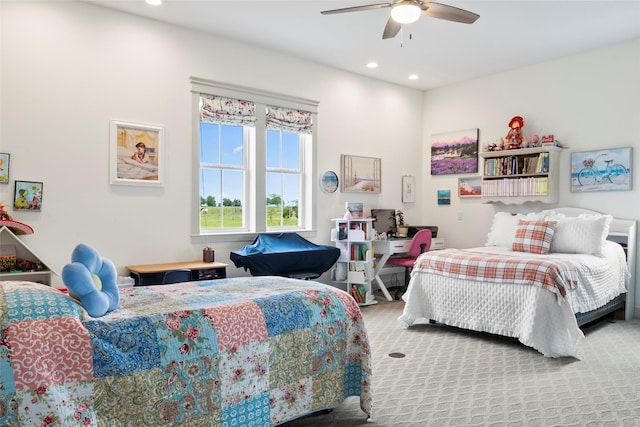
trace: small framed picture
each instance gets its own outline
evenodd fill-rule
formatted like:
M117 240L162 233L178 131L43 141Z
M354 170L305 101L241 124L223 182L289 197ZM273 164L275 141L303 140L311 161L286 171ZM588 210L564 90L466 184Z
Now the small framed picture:
M411 203L415 202L416 191L415 188L415 176L406 175L402 177L402 203Z
M450 205L451 203L451 190L437 190L437 204L440 205Z
M9 184L10 168L9 170L10 164L10 153L0 153L0 183Z
M42 206L43 190L43 182L21 181L15 180L14 206L13 204L14 210L23 210L40 211Z
M459 197L463 198L468 197L481 197L482 193L482 181L480 177L471 177L467 178L458 178L458 193Z
M338 188L339 184L339 180L337 174L333 171L326 171L322 176L320 182L321 189L326 193L334 193Z
M164 128L157 126L124 122L114 120L110 121L110 172L111 184L118 185L151 186L162 186L164 177L163 167L164 155L163 149L164 137Z

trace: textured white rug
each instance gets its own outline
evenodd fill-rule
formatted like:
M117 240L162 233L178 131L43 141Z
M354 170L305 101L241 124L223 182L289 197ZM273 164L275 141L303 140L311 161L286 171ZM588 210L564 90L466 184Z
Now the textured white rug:
M640 427L640 319L613 323L603 321L584 330L586 338L583 344L584 360L570 358L550 359L512 339L462 330L441 325L427 325L407 328L399 319L404 302L380 302L362 309L373 353L373 378L374 406L373 423L367 423L365 415L360 411L358 398L352 397L330 413L311 416L290 422L286 426L464 426L623 426ZM399 358L389 357L390 353L402 353L406 357Z

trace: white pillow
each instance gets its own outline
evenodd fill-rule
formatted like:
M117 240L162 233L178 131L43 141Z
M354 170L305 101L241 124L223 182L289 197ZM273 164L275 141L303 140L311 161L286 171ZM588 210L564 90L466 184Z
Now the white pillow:
M613 218L611 215L591 215L583 214L577 217L553 218L557 221L550 251L552 252L589 254L599 256L604 256L603 252L604 242L608 234L610 225Z
M485 246L494 246L503 247L511 249L519 220L534 221L542 218L539 213L531 213L526 215L520 214L513 215L508 212L497 212L494 216L491 228L488 234Z

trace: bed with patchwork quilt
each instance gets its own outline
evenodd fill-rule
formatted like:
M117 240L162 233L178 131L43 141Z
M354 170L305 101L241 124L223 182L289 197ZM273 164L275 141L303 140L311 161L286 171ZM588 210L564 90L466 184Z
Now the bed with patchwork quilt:
M264 426L277 425L317 411L336 407L349 396L358 396L364 414L371 415L371 357L367 334L359 307L347 293L322 283L277 277L262 276L120 289L120 307L102 317L93 318L72 298L56 289L36 283L14 281L0 282L0 425L19 426L148 426L179 425L192 426L245 425Z
M581 325L623 309L627 319L633 316L635 256L636 221L618 219L592 211L575 208L557 208L530 214L496 213L486 246L466 249L449 249L422 254L416 261L408 289L403 298L406 302L401 318L407 325L437 323L516 338L522 343L550 357L581 357L580 346L585 337Z

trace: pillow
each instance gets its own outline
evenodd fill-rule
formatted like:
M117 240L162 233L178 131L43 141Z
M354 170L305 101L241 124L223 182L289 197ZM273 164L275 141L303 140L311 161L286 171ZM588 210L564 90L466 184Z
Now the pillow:
M487 243L486 241L485 246L496 246L508 248L511 248L517 226L519 220L536 220L541 219L540 214L536 213L531 213L526 215L520 214L513 215L508 212L497 212L494 216L491 228L488 234Z
M512 245L512 251L526 252L538 254L545 254L549 253L556 225L556 221L531 221L519 220L518 223Z
M589 254L599 256L604 256L603 252L604 242L608 234L610 225L613 218L611 215L591 215L583 214L577 217L558 218L554 236L552 242L550 251L560 253L570 253Z
M119 304L119 291L116 280L117 274L115 266L109 259L101 257L95 248L85 244L78 244L72 252L71 263L64 266L62 270L62 278L71 296L79 300L90 316L95 317L100 317L117 308Z

